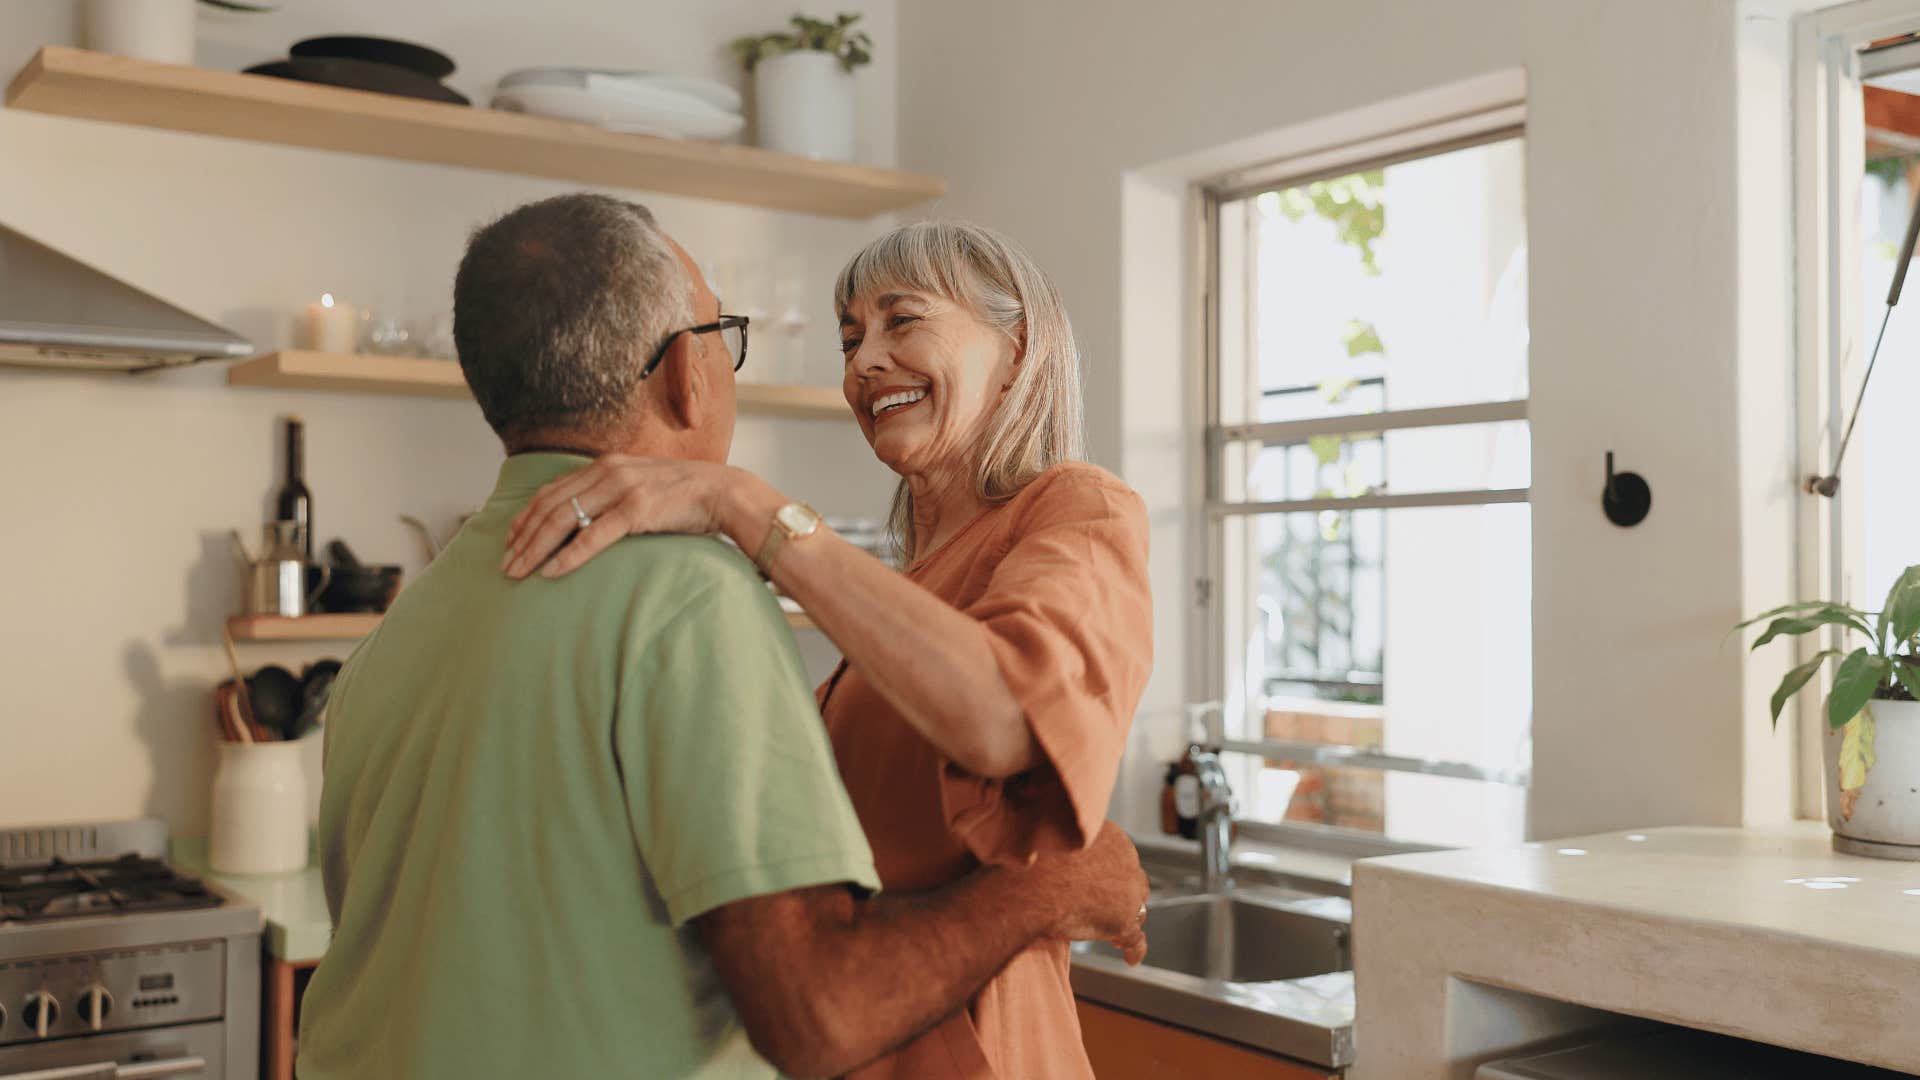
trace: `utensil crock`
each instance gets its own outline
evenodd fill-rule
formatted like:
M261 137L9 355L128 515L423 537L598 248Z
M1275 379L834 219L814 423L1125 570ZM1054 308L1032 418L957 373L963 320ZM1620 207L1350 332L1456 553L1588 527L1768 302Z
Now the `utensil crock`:
M212 788L212 813L209 856L212 869L223 874L266 875L296 872L306 867L309 853L307 791L299 740L250 743L217 743L219 756Z

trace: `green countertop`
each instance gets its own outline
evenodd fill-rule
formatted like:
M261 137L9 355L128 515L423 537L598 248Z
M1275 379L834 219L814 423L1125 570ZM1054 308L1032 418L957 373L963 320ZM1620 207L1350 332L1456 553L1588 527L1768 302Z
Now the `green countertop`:
M265 922L264 942L272 957L294 964L314 963L322 959L331 938L331 925L318 862L310 857L307 868L284 875L254 876L216 874L208 865L208 840L204 837L175 839L171 847L171 861L183 869L201 876L261 907Z

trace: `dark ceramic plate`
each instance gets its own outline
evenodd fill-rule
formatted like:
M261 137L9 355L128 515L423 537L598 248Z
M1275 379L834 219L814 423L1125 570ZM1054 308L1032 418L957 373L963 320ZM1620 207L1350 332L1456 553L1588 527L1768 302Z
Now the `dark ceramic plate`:
M307 39L294 44L289 51L295 58L346 58L389 64L409 69L436 80L445 79L457 69L451 57L430 48L409 42L383 38L348 35L333 35Z
M436 81L413 70L388 64L355 59L309 57L264 63L245 69L246 73L461 105L471 105L468 98Z

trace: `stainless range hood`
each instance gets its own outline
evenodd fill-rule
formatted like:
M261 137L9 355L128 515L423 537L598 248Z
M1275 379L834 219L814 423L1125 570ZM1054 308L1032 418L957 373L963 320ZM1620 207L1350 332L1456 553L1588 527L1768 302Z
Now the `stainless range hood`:
M138 372L214 359L247 357L254 351L247 339L171 305L0 224L0 365L107 371Z

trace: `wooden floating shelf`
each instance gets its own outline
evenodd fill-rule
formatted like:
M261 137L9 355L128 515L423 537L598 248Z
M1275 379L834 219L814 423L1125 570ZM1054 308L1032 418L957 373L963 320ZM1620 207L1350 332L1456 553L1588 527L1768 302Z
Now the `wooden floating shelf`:
M236 363L228 369L229 385L291 389L414 395L470 400L470 394L458 363L449 360L324 353L301 350L283 350Z
M805 418L853 420L853 414L840 388L804 385L754 384L756 383L736 383L737 407L744 413Z
M381 614L318 614L294 618L275 616L231 616L228 621L228 632L235 642L283 642L357 640L371 633L379 624L382 618ZM797 629L812 629L814 624L804 612L784 611L789 627Z
M326 641L359 639L372 632L381 621L381 614L318 614L299 617L240 615L229 617L227 630L234 641Z
M228 383L235 386L428 396L455 399L471 398L458 364L448 360L323 353L300 350L284 350L236 363L228 369ZM744 413L802 418L851 419L851 413L839 387L738 383L737 392L738 408Z
M11 82L5 104L21 110L262 142L652 191L859 220L940 197L946 188L941 178L897 170L807 158L745 146L620 133L568 121L185 66L168 65L52 45L44 46Z

